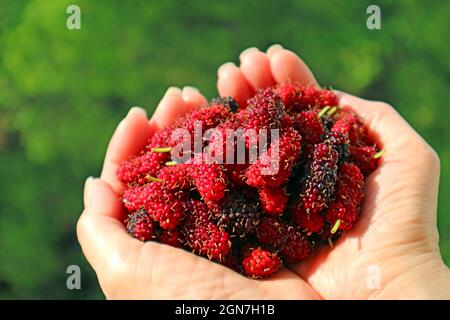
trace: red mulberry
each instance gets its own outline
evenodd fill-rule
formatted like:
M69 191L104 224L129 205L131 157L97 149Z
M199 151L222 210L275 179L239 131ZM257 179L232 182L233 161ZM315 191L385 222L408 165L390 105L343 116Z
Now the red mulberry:
M301 144L301 138L300 134L291 128L282 131L279 139L273 142L267 150L260 157L257 162L253 163L246 172L247 184L254 187L277 187L284 183L291 174L300 152Z
M192 200L187 213L187 217L186 221L183 225L182 231L184 235L186 243L192 250L201 255L206 256L210 259L219 260L219 261L226 257L231 247L231 243L227 232L218 228L214 223L209 220L209 211L206 205L203 202Z
M359 169L355 164L345 163L339 168L338 181L336 191L335 200L330 205L326 213L326 219L333 227L339 218L339 228L341 230L350 230L357 221L359 214L359 207L364 197L364 178Z
M126 226L128 231L133 237L142 241L147 241L155 237L155 232L156 226L154 222L153 222L151 218L145 210L140 210L133 213L131 213L125 221Z
M253 278L259 278L269 276L277 271L281 264L281 260L277 256L276 254L266 250L259 248L253 250L246 256L244 258L242 263L245 274Z
M309 243L304 235L293 227L280 221L278 221L272 218L264 218L259 225L257 236L260 243L266 245L279 252L282 258L288 263L296 263L302 260L308 256L310 251Z
M259 190L259 197L262 209L266 214L274 216L278 216L282 214L286 208L288 200L288 196L286 192L286 189L282 187L278 188L270 188L264 187Z

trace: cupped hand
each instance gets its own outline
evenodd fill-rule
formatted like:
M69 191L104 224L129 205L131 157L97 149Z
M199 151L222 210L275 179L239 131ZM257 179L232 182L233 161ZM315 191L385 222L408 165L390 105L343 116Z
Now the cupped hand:
M290 268L304 279L325 299L407 298L450 298L450 272L442 261L439 251L436 221L440 164L437 154L408 124L392 107L385 103L365 100L337 91L341 107L352 109L362 117L372 132L374 138L385 151L380 167L368 177L365 188L366 196L362 209L361 217L354 229L344 233L332 248L324 247L317 251L305 261ZM221 96L230 95L242 101L252 94L256 89L288 81L317 84L311 72L298 56L278 45L273 45L265 54L255 48L248 49L240 55L241 64L239 68L231 63L224 64L218 71L218 88Z
M150 136L157 130L164 127L180 115L192 109L206 104L206 99L195 89L188 87L182 90L175 88L170 88L159 104L151 120L147 119L145 111L140 108L132 108L129 113L118 126L112 138L107 151L101 177L96 179L90 178L86 181L84 193L85 208L77 224L77 235L84 254L96 273L101 287L106 297L110 299L268 299L286 298L314 299L319 297L314 290L298 275L287 269L280 272L266 281L251 280L225 267L183 250L154 242L141 242L131 237L126 231L123 221L125 213L119 198L124 186L116 179L116 171L119 164L142 149Z
M154 298L181 299L185 298L248 299L270 298L274 299L293 298L309 299L322 298L330 299L347 298L447 298L450 286L450 275L439 254L436 220L437 194L439 175L439 161L437 155L417 133L408 125L394 109L385 103L367 101L339 92L340 106L353 108L366 122L385 151L381 166L369 176L366 185L366 195L360 220L354 229L346 233L335 243L334 248L323 247L305 261L282 271L264 281L250 280L224 267L182 250L153 242L141 243L128 235L122 222L125 214L120 203L120 194L123 188L115 175L118 164L141 150L152 133L168 124L178 116L196 107L206 104L206 99L197 91L189 87L182 90L174 88L168 90L149 122L143 110L134 108L119 125L109 145L100 179L88 179L85 188L85 209L77 225L79 241L88 260L96 272L101 286L107 298ZM221 96L232 96L241 104L258 89L287 81L293 81L313 85L317 83L308 67L297 55L275 44L265 53L251 47L241 54L239 67L231 63L223 64L218 71L218 89Z

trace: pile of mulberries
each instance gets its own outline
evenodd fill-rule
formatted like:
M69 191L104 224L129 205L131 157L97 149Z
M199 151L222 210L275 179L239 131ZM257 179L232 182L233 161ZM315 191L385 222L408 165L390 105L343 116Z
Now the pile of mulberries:
M126 186L121 199L127 214L124 223L129 234L140 241L154 241L189 251L214 261L252 278L267 277L278 271L282 266L301 262L314 250L324 244L332 246L342 233L353 228L359 219L361 204L363 200L365 179L377 168L382 152L370 138L368 130L360 118L338 106L338 100L332 90L289 83L259 91L247 101L246 106L240 106L232 97L216 98L206 107L191 112L155 134L141 153L122 163L117 170L118 179Z

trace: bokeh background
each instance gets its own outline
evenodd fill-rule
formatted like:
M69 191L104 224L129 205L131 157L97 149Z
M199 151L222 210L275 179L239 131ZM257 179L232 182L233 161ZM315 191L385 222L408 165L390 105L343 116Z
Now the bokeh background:
M231 60L237 62L239 52L250 45L265 49L273 43L280 43L301 55L314 71L320 82L369 98L384 100L392 104L439 153L443 165L439 199L439 222L441 250L447 265L450 261L450 133L448 122L450 115L450 61L449 57L450 1L376 1L381 8L382 30L368 30L366 26L366 9L373 1L158 1L100 1L0 0L0 298L71 298L86 299L102 297L95 275L86 262L76 241L75 225L82 208L82 189L85 177L99 174L108 141L116 125L133 105L143 106L151 113L168 86L194 85L200 88L209 99L216 95L216 69L222 63ZM66 287L66 266L78 264L82 270L82 290L69 291ZM81 6L81 30L67 30L66 25L66 9L71 3Z

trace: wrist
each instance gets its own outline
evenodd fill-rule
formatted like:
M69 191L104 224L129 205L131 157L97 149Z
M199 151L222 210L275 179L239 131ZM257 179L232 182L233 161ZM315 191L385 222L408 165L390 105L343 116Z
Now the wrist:
M372 298L381 299L399 299L403 300L412 299L416 299L435 300L442 299L446 300L450 299L450 271L438 254L433 254L432 257L428 257L419 263L411 264L409 268L405 268L405 271L387 284L379 294Z

